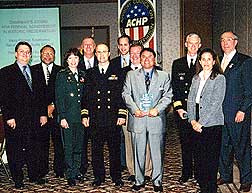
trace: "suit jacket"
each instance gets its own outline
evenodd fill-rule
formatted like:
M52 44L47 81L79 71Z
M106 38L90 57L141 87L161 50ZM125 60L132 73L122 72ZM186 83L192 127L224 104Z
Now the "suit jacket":
M246 116L250 116L252 100L252 88L251 84L252 70L252 58L246 55L236 52L236 53L228 65L224 73L226 80L227 84L226 89L226 96L223 103L223 107L225 119L226 122L234 122L237 111L241 111L246 113Z
M48 86L46 83L45 77L44 75L42 63L37 64L30 67L33 69L34 73L39 80L42 87L45 88L46 100L46 105L55 104L55 86L56 76L58 72L62 69L62 67L55 64L53 64L52 70L50 74L50 79L49 77Z
M78 70L78 73L79 81L77 82L72 71L68 68L64 69L63 69L59 72L58 73L56 77L55 88L55 96L56 106L58 114L58 119L59 123L62 119L66 119L68 123L81 123L81 101L85 80L86 82L86 76L84 71L82 71Z
M39 92L44 89L40 86L39 81L35 75L33 70L31 68L32 86L32 92L26 80L17 63L12 64L1 69L2 80L4 89L3 100L3 112L5 123L7 122L5 121L14 118L16 122L16 130L10 129L6 124L5 126L7 136L11 135L14 136L22 136L26 138L26 135L30 135L33 130L36 129L39 124L39 120L40 116L47 116L47 108L45 104L45 97L44 92Z
M122 95L127 107L129 111L129 127L130 131L137 133L141 133L146 127L150 133L165 133L165 127L166 119L165 110L171 101L172 95L172 91L170 83L171 81L170 75L168 73L154 69L149 89L149 93L153 95L153 108L157 108L159 115L155 117L148 117L138 118L134 116L136 110L140 109L140 104L142 96L146 93L145 78L143 69L133 71L129 71L125 81Z
M82 55L82 58L81 56L80 61L78 65L78 69L83 70L81 71L86 71L87 70L86 67L84 59L84 55ZM96 56L94 56L94 66L93 67L97 66L98 65L98 61Z
M104 76L101 74L98 66L91 69L87 72L87 79L82 102L82 117L90 117L90 123L92 130L106 127L109 131L114 131L116 124L118 118L126 118L127 111L124 103L123 102L121 94L123 82L123 74L121 68L115 68L110 63ZM118 133L121 131L117 129Z
M199 106L199 118L198 122L204 126L207 127L218 125L224 125L224 118L222 106L223 101L225 96L226 84L225 78L224 75L218 75L215 79L211 80L213 79L208 78L205 84L201 93ZM187 106L188 116L188 121L191 122L192 120L196 120L196 98L200 82L200 77L196 74L193 79L188 98Z
M189 68L187 60L187 56L185 56L183 57L178 59L173 62L172 67L172 81L171 81L173 93L173 105L175 110L182 108L182 109L186 110L187 106L186 101L187 101L192 79L196 72L196 63L191 67Z
M113 68L122 68L121 61L121 56L118 56L114 58L111 60L111 65L113 65ZM128 66L132 65L131 64L131 61L129 61L129 65Z

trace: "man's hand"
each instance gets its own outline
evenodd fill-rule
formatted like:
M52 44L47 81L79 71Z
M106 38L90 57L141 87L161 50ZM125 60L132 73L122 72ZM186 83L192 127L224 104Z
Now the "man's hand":
M148 112L148 116L151 117L156 117L158 114L158 110L155 108L152 109Z
M62 119L60 123L61 127L65 129L69 128L69 127L68 123L66 119Z
M245 116L245 113L241 111L238 111L236 114L235 118L235 122L238 123L239 123L243 121Z
M16 127L16 124L15 119L9 119L11 120L7 120L7 125L13 129L17 128Z
M135 117L141 118L145 116L147 114L145 113L138 109L139 110L134 111L136 112L134 113Z
M192 126L195 131L201 133L202 131L202 125L198 122L196 120L192 120L191 123Z
M45 116L40 116L40 123L41 127L47 123L47 117Z
M82 123L85 127L89 127L89 118L82 118Z
M126 120L127 119L122 118L118 118L117 121L117 125L121 125L120 126L124 124L125 124Z
M185 119L183 115L186 113L188 113L183 109L179 109L177 110L176 110L179 115L181 119Z
M49 118L53 118L53 111L55 110L55 106L53 104L49 104L51 105L48 105L48 116Z

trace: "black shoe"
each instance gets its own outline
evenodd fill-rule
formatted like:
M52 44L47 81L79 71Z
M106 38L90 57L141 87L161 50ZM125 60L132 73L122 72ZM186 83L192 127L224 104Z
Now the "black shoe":
M67 181L69 186L75 186L76 184L75 180L73 179L68 179Z
M104 179L96 178L95 179L92 183L92 186L100 186L101 184L102 183L106 181Z
M158 186L153 185L154 191L157 192L163 192L163 188L162 185Z
M64 173L56 173L55 177L58 178L64 178Z
M84 180L84 176L81 174L78 175L74 178L79 181L83 181Z
M128 177L128 181L135 182L135 175L132 175Z
M122 166L121 164L121 171L127 170L127 167L126 166Z
M39 185L42 185L48 182L48 180L44 178L38 178L36 182L35 183Z
M120 179L118 179L112 182L116 183L115 184L115 186L120 187L124 185L124 182Z
M182 175L179 179L178 181L181 183L184 183L188 181L190 177L188 176L184 176Z
M243 183L242 185L241 183L240 190L240 191L247 192L249 192L251 188L251 184L249 183Z
M140 189L145 187L145 184L139 185L134 184L131 189L134 191L139 191Z
M24 187L24 183L22 182L15 182L15 188L18 189L22 189Z
M146 182L147 182L151 181L151 177L149 176L144 176L145 183Z

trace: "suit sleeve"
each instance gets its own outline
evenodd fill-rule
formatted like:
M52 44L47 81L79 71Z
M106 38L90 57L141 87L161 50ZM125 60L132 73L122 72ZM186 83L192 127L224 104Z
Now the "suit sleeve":
M164 82L164 87L163 87L164 89L161 97L159 101L158 100L158 104L154 107L159 111L157 112L161 112L164 111L167 107L172 101L172 99L173 93L172 95L171 81L170 74L166 73L166 76Z
M118 118L122 118L126 119L127 115L127 109L122 97L121 92L122 94L123 87L125 76L123 71L121 68L120 77L120 82L118 94L117 107L118 105Z
M252 88L251 84L252 70L252 58L250 58L246 60L242 63L242 79L244 90L244 98L241 103L239 109L239 110L245 113L252 104Z
M173 96L173 104L174 110L182 109L183 108L182 103L182 101L180 97L181 95L179 87L179 80L178 80L176 75L177 73L176 67L178 63L178 61L174 61L172 65L172 76L171 81Z

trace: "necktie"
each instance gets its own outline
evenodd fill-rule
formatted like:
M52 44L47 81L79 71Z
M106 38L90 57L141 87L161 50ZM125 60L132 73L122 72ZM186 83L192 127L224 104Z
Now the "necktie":
M145 81L146 89L147 93L149 91L150 81L149 73L147 72L145 76Z
M139 69L137 68L139 67L135 67L135 70Z
M102 67L101 72L101 74L104 75L105 73L104 74L104 69Z
M193 65L193 58L191 58L190 67L190 69Z
M49 80L50 76L50 73L48 65L46 68L46 84L48 85Z
M88 64L87 69L88 69L92 67L90 62L91 61L87 60Z
M226 55L223 59L223 62L221 63L221 67L223 71L224 72L229 63L228 61L228 57Z
M27 66L23 66L23 75L24 75L28 85L31 91L32 91L32 80L28 74L26 70L27 68Z
M123 58L123 67L129 66L128 65L125 58Z

